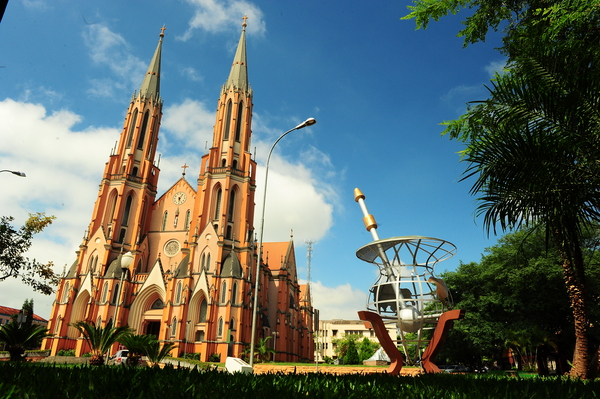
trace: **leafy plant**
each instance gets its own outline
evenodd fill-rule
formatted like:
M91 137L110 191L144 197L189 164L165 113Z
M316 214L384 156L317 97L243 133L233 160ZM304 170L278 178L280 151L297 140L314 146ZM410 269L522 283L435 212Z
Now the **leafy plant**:
M6 344L6 350L9 352L11 361L21 361L25 360L24 356L25 350L33 346L38 346L43 338L51 335L45 327L31 324L24 324L20 325L14 321L0 326L0 340Z
M214 353L210 355L208 361L211 362L219 363L221 358L220 354L218 353Z
M71 324L74 327L80 332L91 350L91 354L90 365L98 366L104 364L104 354L110 350L111 346L117 342L122 336L130 332L130 328L126 326L113 327L111 319L106 325L106 327L96 326L94 322L81 321Z
M74 349L70 349L66 350L64 349L62 349L58 351L57 356L75 356L75 351Z
M170 342L165 342L161 347L161 343L157 340L155 336L149 335L150 339L145 343L145 356L147 356L148 360L151 364L151 365L155 365L159 363L170 354L171 351L177 347L174 343Z

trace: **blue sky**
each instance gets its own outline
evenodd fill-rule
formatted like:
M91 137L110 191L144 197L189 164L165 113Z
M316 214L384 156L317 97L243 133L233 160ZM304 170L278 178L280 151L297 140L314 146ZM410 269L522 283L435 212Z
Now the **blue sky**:
M253 146L260 167L271 145L279 135L309 117L317 118L318 124L290 134L278 144L270 164L264 241L287 241L293 229L300 279L306 279L306 240L313 240L312 274L314 306L321 309L322 318L356 318L356 311L364 309L367 292L376 277L375 267L356 259L355 251L372 240L364 228L360 209L353 199L353 189L358 186L366 196L367 206L379 224L379 237L419 235L445 239L457 245L458 255L436 266L436 273L455 269L460 262L479 261L484 249L496 243L495 236L489 239L474 216L475 202L468 182L457 182L466 165L459 163L460 144L440 136L442 121L456 118L465 111L466 102L486 98L485 85L504 60L494 48L500 45L499 34L491 35L487 42L465 47L457 36L464 14L445 18L417 32L413 21L402 21L410 1L251 1L186 0L122 1L10 0L0 27L0 168L25 171L26 179L2 173L1 215L12 215L21 224L30 212L44 212L58 216L56 222L34 240L31 255L41 261L53 261L58 271L71 264L90 219L105 161L119 136L131 96L139 87L159 38L160 28L165 24L161 86L164 104L159 146L161 170L159 196L179 178L184 163L190 164L186 177L195 186L200 160L211 134L219 91L229 72L244 13L248 15L247 42L249 80L254 91ZM14 279L0 285L0 304L19 308L26 298L35 298L36 313L48 318L53 298L37 295ZM264 169L259 169L256 210L260 209Z

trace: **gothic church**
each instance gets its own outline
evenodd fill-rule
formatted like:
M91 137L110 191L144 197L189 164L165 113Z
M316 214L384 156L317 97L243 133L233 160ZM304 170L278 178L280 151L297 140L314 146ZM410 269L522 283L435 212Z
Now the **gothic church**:
M45 340L44 345L54 356L60 349L75 349L78 356L89 350L76 329L69 324L83 319L104 326L112 319L114 325L128 325L138 334L154 334L163 342L176 342L178 347L173 354L198 353L204 362L216 353L223 362L226 356L240 357L251 341L251 332L254 285L258 278L259 288L256 339L274 337L267 344L275 348L277 361L303 361L313 359L313 311L307 285L299 285L293 242L264 243L258 276L254 275L258 248L254 238L254 207L256 164L250 151L253 92L248 82L246 47L245 19L229 76L220 93L211 148L202 158L196 187L185 179L185 174L157 199L157 185L160 171L155 161L163 104L160 94L161 57L164 29L139 91L133 94L118 143L111 153L105 167L90 223L73 264L60 282L48 327L53 336Z

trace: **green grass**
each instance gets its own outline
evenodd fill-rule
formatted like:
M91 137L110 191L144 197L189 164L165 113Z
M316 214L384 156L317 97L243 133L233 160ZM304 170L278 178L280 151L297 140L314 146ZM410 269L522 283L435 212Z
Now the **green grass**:
M454 399L500 399L597 398L600 385L592 381L571 380L560 378L527 378L469 374L461 375L438 374L415 377L380 374L366 374L336 375L320 373L302 374L262 374L258 375L230 374L214 370L162 368L95 367L79 366L68 368L47 364L0 362L0 399L34 398L132 398L155 399L172 398L176 399L213 398L225 399L280 398L353 398Z

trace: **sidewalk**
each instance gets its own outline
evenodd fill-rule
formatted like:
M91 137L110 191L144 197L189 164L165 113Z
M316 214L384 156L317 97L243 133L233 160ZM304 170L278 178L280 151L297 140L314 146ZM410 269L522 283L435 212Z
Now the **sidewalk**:
M254 364L254 374L270 373L283 373L287 374L296 373L298 374L313 373L317 372L317 367L314 365L298 366L294 366L271 364ZM363 374L386 373L387 368L381 367L363 367L359 366L353 367L346 367L319 365L318 368L318 373L338 374L336 375L347 374ZM401 375L417 375L421 374L421 369L417 368L413 368L403 367L401 371Z

